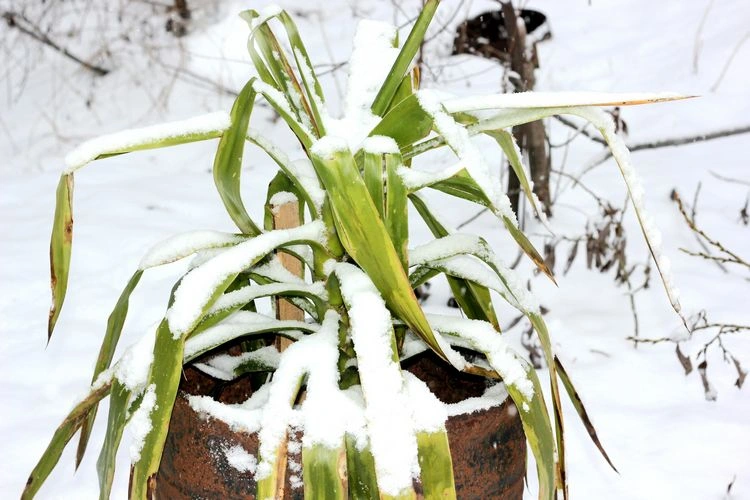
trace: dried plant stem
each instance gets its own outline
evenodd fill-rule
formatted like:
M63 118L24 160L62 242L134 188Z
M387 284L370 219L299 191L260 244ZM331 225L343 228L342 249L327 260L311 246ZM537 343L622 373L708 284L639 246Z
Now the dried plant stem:
M37 26L22 14L9 11L2 12L2 17L6 22L9 27L14 28L33 39L47 46L99 76L103 76L109 73L109 69L93 64L82 59L54 41Z
M731 263L743 266L750 269L750 264L742 258L727 248L719 241L712 238L696 225L694 216L689 215L686 210L683 202L676 190L672 190L671 199L676 202L679 210L685 221L693 232L714 248L725 255L716 256L712 255L708 252L692 252L681 248L680 250L689 255L697 256L720 263Z

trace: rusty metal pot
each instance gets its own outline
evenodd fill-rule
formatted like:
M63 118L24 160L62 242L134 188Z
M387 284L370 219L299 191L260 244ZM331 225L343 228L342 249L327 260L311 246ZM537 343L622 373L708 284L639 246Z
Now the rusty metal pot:
M191 408L186 399L187 394L211 394L223 402L238 402L246 399L249 386L246 380L222 387L205 375L189 367L173 410L168 437L156 482L156 497L173 500L184 499L254 499L255 482L250 473L240 471L230 465L225 450L238 445L256 456L259 444L257 434L235 433L223 422L200 415ZM508 397L500 406L478 412L450 417L446 424L453 461L457 495L459 499L522 499L526 466L526 444L521 422L514 404ZM423 354L406 363L404 367L426 382L435 395L447 404L482 395L486 387L484 379L455 372L431 354ZM302 472L287 467L284 499L303 499L303 489L299 486ZM290 452L287 457L290 464L301 464L300 454ZM300 442L301 435L290 435L290 441ZM419 493L419 484L414 487Z

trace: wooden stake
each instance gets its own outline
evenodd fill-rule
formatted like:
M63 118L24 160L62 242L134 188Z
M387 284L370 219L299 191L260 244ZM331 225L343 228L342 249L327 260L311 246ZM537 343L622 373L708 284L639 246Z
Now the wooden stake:
M273 219L274 229L288 229L300 226L299 213L299 206L298 202L290 202L277 207ZM282 320L291 320L304 321L304 312L289 301L285 299L277 298L275 306L277 319ZM283 252L279 252L279 257L282 264L286 269L295 275L302 277L303 273L303 263L299 260L291 255ZM277 337L276 342L277 349L281 352L291 345L292 340L282 337Z

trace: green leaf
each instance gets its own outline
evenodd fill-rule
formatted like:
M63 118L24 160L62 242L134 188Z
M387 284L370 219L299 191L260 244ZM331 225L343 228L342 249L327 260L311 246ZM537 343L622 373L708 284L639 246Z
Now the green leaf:
M429 187L446 193L481 205L487 207L494 212L492 205L483 192L469 174L463 169L452 177L438 182ZM506 216L496 213L504 225L523 252L528 256L537 267L541 271L555 283L554 275L547 265L544 259L539 253L523 232Z
M148 417L151 423L151 429L145 437L142 448L140 458L133 466L132 477L130 489L130 498L134 500L145 500L153 495L155 484L155 476L158 470L162 455L173 407L182 373L183 355L185 340L184 336L174 336L170 330L166 318L160 324L157 330L152 364L146 388L153 388L156 398L155 404Z
M274 208L271 204L271 200L273 196L280 192L288 192L294 194L299 204L299 221L303 220L303 215L304 207L303 202L300 202L301 198L296 186L284 171L279 171L271 181L266 191L266 201L264 209L264 229L268 231L274 229Z
M48 327L48 343L50 339L62 307L65 298L69 273L73 228L72 206L73 174L62 174L57 187L54 219L50 245L50 259L52 302L49 314Z
M439 4L439 0L428 0L423 5L422 9L404 44L377 95L371 107L372 112L378 116L382 116L388 108L392 101L413 59L422 43L425 34Z
M423 110L416 96L412 94L398 103L390 109L372 131L369 136L376 136L381 135L393 138L401 149L406 148L415 142L422 139L428 135L432 128L433 120L431 116Z
M356 439L348 433L345 438L349 497L354 499L363 500L380 500L379 492L375 467L374 459L371 451L369 445L360 450L356 444Z
M319 444L303 447L302 456L304 491L304 498L311 500L346 500L348 491L345 479L346 470L344 466L346 462L346 454L343 441L340 448L331 448Z
M456 495L452 461L447 432L443 430L434 432L418 432L416 436L418 449L418 457L421 473L420 477L425 500L456 499Z
M29 500L33 498L41 487L58 461L66 445L81 425L90 408L109 393L112 381L108 381L95 388L79 403L72 410L56 430L48 446L27 480L25 488L21 496L21 500Z
M249 130L246 139L260 148L273 160L294 184L302 200L307 204L313 219L319 218L318 208L313 201L304 181L298 177L296 169L293 167L292 162L286 154L254 131ZM317 182L317 178L313 180Z
M444 356L432 333L431 329L415 296L395 248L361 177L350 151L345 146L324 157L313 152L312 157L315 168L328 193L338 235L344 247L352 258L363 268L384 298L388 307L433 349L440 357Z
M462 311L471 319L477 319L487 321L498 331L500 331L499 322L491 298L489 290L485 287L471 281L446 275L452 293ZM449 234L448 229L442 225L425 203L418 195L412 194L408 197L428 227L436 238L441 238Z
M527 441L535 458L537 466L537 473L539 484L539 492L538 499L543 500L553 500L555 493L555 441L549 419L548 412L539 380L533 368L527 365L526 369L527 375L534 385L534 397L528 400L512 385L506 387L511 398L518 408Z
M408 273L408 247L409 237L408 216L407 197L408 193L402 179L398 173L398 169L402 167L401 154L384 154L386 173L386 185L385 216L384 220L386 228L401 262L404 271Z
M510 165L518 179L523 190L536 215L539 216L539 211L535 201L531 186L525 172L518 147L512 134L502 129L485 131L485 134L491 137L496 141L503 151Z
M557 373L568 395L591 439L610 466L615 472L619 472L609 457L598 436L595 428L581 399L579 395L562 364L557 356L555 356L555 364Z
M139 269L133 274L120 296L108 319L106 331L95 366L92 383L98 378L100 374L110 366L124 325L128 310L130 296L139 282L144 271ZM94 404L82 425L76 459L76 467L80 464L86 449L89 438L96 416L98 404Z
M245 234L254 236L261 232L248 214L241 197L240 188L240 181L246 134L256 95L253 85L255 79L253 78L243 87L235 101L230 114L231 118L231 125L222 136L217 149L213 167L213 176L218 191L228 213L239 229Z
M119 447L129 412L128 407L133 393L124 385L115 379L112 386L110 398L108 422L104 442L97 462L100 490L99 500L108 500L110 496L115 470L117 451Z
M365 151L363 157L363 174L365 185L381 219L385 220L385 204L384 185L385 185L383 164L384 162L383 155Z

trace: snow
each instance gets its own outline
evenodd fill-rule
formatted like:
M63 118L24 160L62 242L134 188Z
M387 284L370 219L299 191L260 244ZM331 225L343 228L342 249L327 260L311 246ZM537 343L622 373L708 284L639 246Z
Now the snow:
M453 177L466 167L463 163L457 163L438 172L429 172L423 171L413 168L403 167L399 167L397 172L408 189L413 192L425 187Z
M391 137L383 136L369 136L362 144L362 148L365 152L375 154L398 154L400 151L396 142Z
M424 382L409 372L404 372L404 391L410 404L412 411L412 419L415 432L425 432L429 433L443 431L445 430L445 423L448 417L446 405L439 401Z
M146 384L153 359L153 351L156 333L158 325L153 325L142 338L127 349L114 367L114 376L127 388L132 391L140 390Z
M514 386L521 392L525 399L529 400L534 397L534 390L533 385L527 376L525 368L518 359L516 354L510 349L505 340L489 323L483 321L438 315L428 315L428 320L432 328L442 333L451 333L470 341L475 347L486 354L490 364L501 376L505 385Z
M129 427L132 437L131 443L129 449L131 463L137 462L140 458L145 439L152 429L151 414L157 407L156 402L155 385L151 384L145 389L141 403L130 419Z
M347 89L344 106L344 116L338 119L328 116L325 122L326 134L344 138L352 151L356 151L378 122L378 117L374 116L370 109L379 89L393 65L399 51L394 45L397 34L396 28L390 24L377 21L361 20L357 25L349 66Z
M445 140L490 202L493 210L497 215L508 219L517 226L517 219L507 196L500 188L499 180L492 177L490 170L481 152L472 142L467 129L452 118L441 104L441 95L433 90L421 90L416 93L421 107L433 118L435 128Z
M211 307L206 314L210 315L236 307L247 303L259 297L275 295L281 293L295 291L311 294L321 297L324 301L327 297L327 293L324 282L316 282L311 284L301 283L274 283L266 285L248 286L223 294Z
M195 366L207 374L219 379L228 381L233 380L238 376L236 370L244 364L255 363L271 368L276 368L279 362L280 354L274 346L266 346L253 351L247 352L237 355L220 354L212 357L203 363L196 363Z
M170 99L155 95L168 82L134 60L101 79L92 77L73 63L48 50L48 57L34 68L23 96L5 95L0 121L0 217L5 231L0 250L0 394L7 405L0 420L0 433L8 460L0 472L0 491L17 498L30 472L77 396L88 387L109 312L146 249L170 235L205 227L227 232L235 230L212 186L210 172L216 140L110 158L105 168L94 168L76 178L75 227L70 286L56 333L45 349L49 286L48 244L55 190L65 152L95 135L231 108L233 98L177 75ZM559 273L570 245L562 241L557 248L557 287L533 276L531 265L522 261L516 269L549 311L545 316L557 351L578 388L602 440L621 474L610 471L590 442L566 400L570 498L623 500L748 498L750 494L750 442L748 386L737 390L735 368L709 349L707 374L718 395L716 401L705 402L701 381L695 372L686 378L670 344L634 347L625 338L633 333L632 318L623 289L614 287L611 275L586 271L581 252L568 275ZM746 0L715 1L701 34L697 74L693 69L695 34L708 2L566 2L540 0L532 5L548 14L554 38L539 45L538 90L605 91L676 89L702 98L621 109L629 128L628 144L743 125L750 114L747 92L749 45L745 42L716 91L710 91L735 45L745 35L750 7ZM631 158L645 186L644 201L662 235L663 254L670 258L686 315L692 306L707 309L716 321L749 324L746 277L736 271L725 273L679 252L677 248L699 249L668 195L673 187L690 203L698 181L702 183L697 222L738 254L750 256L750 240L737 215L749 191L746 185L722 181L709 173L747 181L746 135L678 147L638 151ZM332 0L325 2L288 1L283 7L307 15L295 18L321 79L332 115L344 107L335 90L334 78L345 79L344 69L322 75L334 63L348 60L357 15L403 24L408 19L387 2ZM200 28L180 39L187 70L237 90L248 80L247 25L235 15L247 2L220 2L217 21L200 16ZM498 6L493 0L466 2L454 19L446 18L457 6L446 0L439 9L434 41L427 45L426 60L434 72L422 71L423 87L448 87L453 95L495 94L502 79L498 65L469 56L448 57L452 27L464 17ZM101 407L88 452L76 473L72 473L76 445L69 445L37 499L97 498L96 458L106 421L106 399ZM185 262L150 270L134 293L117 357L163 315L169 291ZM693 356L709 338L686 338L652 272L651 287L637 294L641 336L683 338L682 351ZM277 170L273 161L250 145L243 161L243 197L254 220L262 220L266 186ZM578 235L587 221L596 221L598 208L580 188L561 189L551 224L557 235ZM299 145L270 109L257 105L251 124L291 158L299 157ZM484 234L491 248L507 263L515 262L516 246L488 213L462 230ZM586 185L617 204L624 199L623 182L612 159L581 179ZM458 226L475 213L475 208L428 189L422 195L447 226ZM604 149L579 136L569 148L564 170L575 175ZM624 218L629 263L643 262L648 255L631 209ZM518 353L525 320L510 330L506 326L518 313L496 300L504 338ZM435 280L426 307L435 314L451 314L445 280ZM129 449L122 445L112 498L127 499ZM413 164L420 171L445 169L457 162L452 154L436 152ZM748 336L740 334L724 339L725 346L747 366L750 355ZM496 147L476 140L494 174L502 159ZM558 144L568 139L568 129L548 119L550 141ZM412 247L429 241L429 231L414 219ZM541 250L543 229L526 215L526 229ZM536 498L535 475L531 471L525 499ZM321 34L318 13L335 27ZM399 5L413 18L418 3ZM563 149L553 150L553 162L559 168ZM277 260L266 271L282 275ZM518 109L508 109L504 117L518 117ZM7 70L22 77L12 61ZM451 23L442 35L436 32L445 22ZM308 180L319 187L314 171Z
M70 174L103 154L127 151L142 146L170 139L186 138L192 135L216 133L217 136L231 125L231 119L226 111L220 111L187 119L140 128L127 130L98 137L85 142L69 153L65 158L66 168L63 173Z
M225 456L229 465L240 472L249 472L251 476L254 475L257 465L257 459L240 445L236 444L225 450Z
M173 262L191 255L201 250L230 246L246 240L247 238L239 235L208 230L193 231L172 236L152 247L143 257L138 267L141 270Z
M449 417L460 415L469 414L489 409L501 405L507 399L508 395L507 391L503 383L498 383L487 388L482 396L469 398L459 402L446 405L446 409Z
M269 316L248 311L237 311L228 318L220 323L210 327L188 339L185 344L184 355L185 359L191 359L202 353L237 337L258 331L285 330L285 335L296 339L302 335L296 331L306 331L315 330L315 325L293 320L277 320Z
M346 140L342 137L327 135L315 142L310 150L312 155L316 156L325 160L329 160L333 159L336 153L349 151L349 147Z
M278 214L280 207L284 205L292 203L296 203L298 200L295 194L285 191L281 191L276 193L270 198L269 203L271 207L272 213Z
M602 92L560 91L550 92L531 91L522 93L481 95L444 100L442 104L448 113L466 112L492 109L515 108L548 108L594 106L615 106L626 105L633 100L637 103L650 102L659 102L684 98L684 94L673 92L645 93L631 92L620 92L616 93Z
M228 278L241 272L249 267L262 257L278 247L296 241L322 241L323 224L317 220L293 229L271 231L239 244L189 272L183 279L174 294L174 302L166 314L170 329L175 337L185 334L193 328L202 315L205 308L209 306L216 289Z
M339 263L334 268L340 283L342 295L347 306L351 328L351 334L357 356L361 382L366 403L365 412L369 437L377 474L378 485L382 492L395 495L412 485L412 477L418 473L417 448L414 425L411 419L408 398L399 366L393 361L391 348L393 332L390 314L376 288L363 272L351 264Z
M539 313L539 301L523 286L522 282L515 271L504 264L478 236L467 234L455 233L430 242L410 250L410 266L438 264L449 268L459 276L481 283L503 294L507 291L508 300L520 310L526 313ZM455 258L463 255L472 255L493 266L501 280L500 284L487 274L488 270L476 267L479 263L470 259Z

